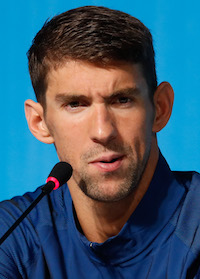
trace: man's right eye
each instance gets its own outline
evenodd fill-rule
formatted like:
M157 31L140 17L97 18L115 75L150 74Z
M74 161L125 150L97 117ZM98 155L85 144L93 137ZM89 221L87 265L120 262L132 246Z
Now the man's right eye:
M81 103L78 101L74 101L69 103L66 105L72 108L75 108L81 106Z
M88 105L84 102L80 101L71 101L65 104L64 105L65 109L70 112L71 111L77 112L81 110Z

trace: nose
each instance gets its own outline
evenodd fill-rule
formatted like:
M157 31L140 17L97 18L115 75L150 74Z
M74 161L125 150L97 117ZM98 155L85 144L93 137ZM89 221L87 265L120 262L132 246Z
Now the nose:
M95 142L105 145L109 142L116 138L117 134L117 130L116 123L113 113L109 111L109 107L108 109L105 104L100 104L93 108L93 112L91 117L89 133L90 133L90 138Z

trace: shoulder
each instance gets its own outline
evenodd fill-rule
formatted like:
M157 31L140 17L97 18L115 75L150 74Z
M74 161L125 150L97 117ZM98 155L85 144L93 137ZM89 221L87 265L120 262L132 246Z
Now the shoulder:
M9 247L14 247L16 246L23 251L25 247L23 245L23 240L28 242L26 246L30 245L29 246L33 248L32 251L34 251L37 246L36 244L32 247L32 243L37 244L37 235L36 231L37 223L41 218L41 214L47 217L49 213L48 206L48 197L44 197L41 201L25 218L7 239L3 243L1 246L1 249L7 248L7 252L9 251ZM0 233L0 237L8 230L23 213L39 195L41 193L41 189L39 188L34 192L29 192L21 196L16 196L9 200L6 200L0 203L0 225L1 229Z
M28 192L26 193L22 196L18 196L11 198L13 199L2 201L0 204L0 221L4 228L9 227L21 216L21 215L31 204L39 195L41 192L40 186L35 192ZM24 218L23 224L33 223L32 224L33 226L35 222L36 223L35 217L36 213L40 215L41 212L47 213L48 211L44 209L47 207L48 202L48 198L44 197L38 205L32 210L30 214L29 213L25 219ZM1 229L1 233L2 235L2 231Z
M200 174L196 172L173 172L178 182L184 186L186 190L183 198L179 207L179 209L176 214L176 218L173 220L176 220L176 235L184 242L187 247L191 247L192 252L199 255L200 251Z
M16 268L23 275L23 269L27 269L37 261L40 253L42 256L42 237L52 231L58 218L56 216L61 216L64 210L63 191L62 186L61 188L44 197L31 212L2 244L0 248L0 271L5 267L6 275L10 268L14 273ZM42 189L38 188L35 192L30 192L20 196L15 197L10 200L4 201L0 203L0 237L6 232L21 215L39 195Z
M38 241L37 234L34 228L34 223L31 219L29 214L23 221L8 237L1 245L0 250L0 264L1 276L5 275L8 279L12 274L16 274L16 279L19 272L21 274L23 267L29 265L29 259L35 260L37 254L38 248ZM22 214L40 192L40 189L38 189L33 193L28 193L23 196L19 196L12 198L14 199L4 201L0 203L0 228L1 226L0 235L1 238L4 234L14 223Z
M192 171L188 172L174 172L175 177L178 182L184 187L185 187L186 193L184 197L182 203L183 201L182 207L183 205L183 210L186 209L186 211L189 211L188 214L190 213L196 215L197 217L199 212L200 214L200 204L199 200L200 196L200 174L196 172ZM190 212L191 210L188 209L195 209L195 211Z
M33 227L41 224L40 221L44 221L46 224L51 218L52 212L56 212L60 213L60 212L64 211L65 202L64 199L64 194L66 191L67 185L65 185L55 191L53 191L48 195L44 196L28 215L25 219L32 223ZM39 187L33 192L28 192L21 196L16 196L11 199L0 202L0 222L5 222L8 226L12 225L13 221L20 217L21 215L37 198L41 193L41 187ZM2 230L1 233L2 235Z
M186 189L186 190L191 191L195 190L196 191L200 190L200 174L198 172L192 171L173 171L173 173L178 182L183 185Z

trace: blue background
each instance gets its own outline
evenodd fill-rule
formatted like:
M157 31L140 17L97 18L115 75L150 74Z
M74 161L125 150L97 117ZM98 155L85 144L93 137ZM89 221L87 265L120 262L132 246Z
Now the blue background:
M100 5L121 10L139 18L152 32L155 46L158 81L169 81L173 86L175 93L175 101L172 116L167 126L158 136L159 143L161 150L168 161L172 169L179 170L195 170L200 171L200 151L199 147L200 137L200 129L199 125L200 113L199 107L200 103L199 87L200 83L200 74L199 70L200 64L200 28L199 11L200 5L198 0L192 2L171 0L142 0L130 0L116 1L108 0L84 1L43 0L37 1L33 0L9 1L1 1L0 7L1 13L0 19L1 35L0 51L1 59L0 75L1 105L0 170L0 200L10 198L15 195L22 194L27 191L31 191L44 182L53 165L58 161L54 146L41 143L34 138L28 129L24 114L24 101L28 98L34 99L34 95L29 78L28 71L26 53L36 32L40 29L46 19L72 8L85 5Z

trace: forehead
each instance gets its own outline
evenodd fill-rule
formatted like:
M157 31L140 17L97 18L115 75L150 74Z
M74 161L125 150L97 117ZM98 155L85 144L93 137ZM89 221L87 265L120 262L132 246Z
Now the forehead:
M121 63L107 67L100 67L93 64L88 63L81 61L75 61L72 60L68 61L58 68L50 71L47 77L47 98L57 94L67 93L91 95L91 94L104 95L113 93L113 92L128 88L135 88L143 91L147 91L147 86L146 81L142 73L141 65L137 64Z

